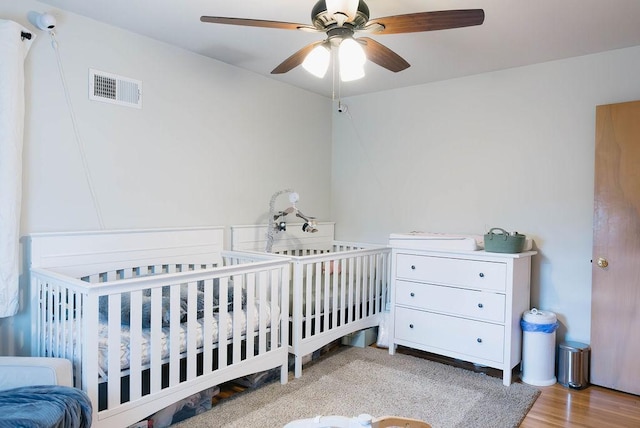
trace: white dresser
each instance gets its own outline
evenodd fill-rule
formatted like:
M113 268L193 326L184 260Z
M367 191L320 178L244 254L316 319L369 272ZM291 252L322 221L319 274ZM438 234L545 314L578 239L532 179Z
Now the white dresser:
M392 247L392 285L389 353L394 354L397 344L502 370L504 385L511 385L512 370L521 360L522 335L520 321L523 312L529 310L530 292L531 258L537 252L531 251L515 254L488 253L483 251L442 251L407 249Z

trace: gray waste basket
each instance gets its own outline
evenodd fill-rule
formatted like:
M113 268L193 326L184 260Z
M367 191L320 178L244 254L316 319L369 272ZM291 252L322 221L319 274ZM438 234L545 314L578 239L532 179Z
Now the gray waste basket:
M584 343L567 341L562 343L558 347L558 372L557 381L563 386L575 389L582 389L587 387L589 383L590 347Z

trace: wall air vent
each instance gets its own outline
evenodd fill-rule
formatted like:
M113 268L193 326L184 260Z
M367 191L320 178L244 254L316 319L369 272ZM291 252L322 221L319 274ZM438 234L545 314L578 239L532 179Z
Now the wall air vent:
M97 70L89 69L89 99L92 100L138 108L142 108L142 81L131 79Z

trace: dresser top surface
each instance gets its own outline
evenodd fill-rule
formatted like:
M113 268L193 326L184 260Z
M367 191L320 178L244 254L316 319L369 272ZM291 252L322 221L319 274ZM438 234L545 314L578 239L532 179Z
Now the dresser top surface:
M443 249L436 250L428 249L424 249L420 250L411 248L407 248L392 246L392 251L397 254L414 254L447 257L459 257L473 259L515 259L531 257L537 254L537 251L526 251L519 253L505 253L487 252L483 250L465 250Z

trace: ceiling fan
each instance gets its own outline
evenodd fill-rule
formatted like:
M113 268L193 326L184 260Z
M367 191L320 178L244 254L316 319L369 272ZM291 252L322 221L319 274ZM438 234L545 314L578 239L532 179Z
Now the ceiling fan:
M481 25L484 20L484 11L480 9L450 10L413 13L370 19L369 8L363 0L320 0L313 6L311 14L312 25L275 21L239 18L210 16L201 16L201 22L235 25L326 33L326 39L308 44L285 60L271 71L272 75L285 73L302 64L305 69L320 77L324 76L330 60L331 47L339 47L339 56L342 80L352 80L364 76L363 64L367 59L393 72L399 72L411 66L408 62L389 48L369 37L353 38L356 32L380 35L431 31ZM346 67L356 70L350 72Z

